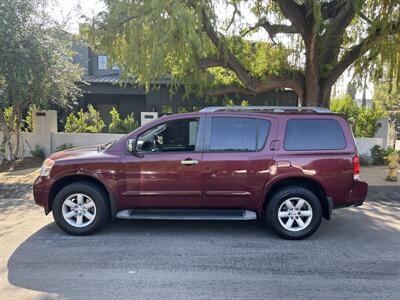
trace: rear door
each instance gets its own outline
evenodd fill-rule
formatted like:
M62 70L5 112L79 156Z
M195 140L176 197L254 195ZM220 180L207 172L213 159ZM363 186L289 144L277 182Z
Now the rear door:
M256 209L261 194L270 176L270 168L273 157L273 152L270 148L271 142L276 139L277 121L274 117L261 117L245 115L235 114L220 114L212 115L207 118L206 128L205 147L203 157L203 191L204 205L208 207L229 208L239 208Z

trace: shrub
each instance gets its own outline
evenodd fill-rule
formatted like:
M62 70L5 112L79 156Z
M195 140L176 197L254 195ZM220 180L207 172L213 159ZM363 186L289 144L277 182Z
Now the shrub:
M95 110L95 109L90 103L87 107L87 112L84 112L82 107L75 117L75 113L72 113L67 117L64 129L66 133L100 133L105 126L104 122L101 118L99 112Z
M371 156L372 164L377 165L383 165L387 163L386 159L384 158L386 157L390 154L396 151L393 147L390 146L385 149L378 145L376 145L371 148Z
M125 119L122 120L119 113L115 107L113 107L113 108L110 112L111 118L111 122L109 126L109 132L112 133L117 133L121 134L128 133L132 131L138 127L138 124L134 118L133 113L128 115Z
M43 148L42 149L39 145L35 145L35 148L32 150L30 152L34 158L39 158L43 159L45 158L45 154Z
M100 114L90 103L87 108L88 108L88 113L87 111L86 116L88 123L88 131L92 133L100 133L105 126L105 124L103 120L101 119Z
M230 99L228 100L226 100L222 103L224 103L224 106L236 106L239 104L236 104L234 100ZM240 106L244 106L245 107L249 106L249 102L246 100L239 100Z
M384 110L378 107L374 108L358 107L356 103L352 97L347 95L341 98L336 99L332 99L330 108L331 110L339 113L350 123L354 124L353 132L356 137L372 137L376 134L377 127L376 123L378 119L384 117L386 113Z

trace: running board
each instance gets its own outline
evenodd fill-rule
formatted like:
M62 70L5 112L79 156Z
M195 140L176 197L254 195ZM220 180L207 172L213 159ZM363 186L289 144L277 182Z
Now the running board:
M117 212L116 218L121 219L146 219L169 220L254 220L258 217L254 211L238 209L130 209Z

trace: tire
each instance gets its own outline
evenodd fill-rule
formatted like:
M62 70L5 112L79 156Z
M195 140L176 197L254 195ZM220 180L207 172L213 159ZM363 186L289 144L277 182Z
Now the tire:
M110 214L108 205L107 198L103 191L94 184L87 182L76 182L68 185L58 192L53 201L53 216L56 223L63 231L71 235L88 235L103 227L107 222Z
M320 201L314 193L306 187L300 186L287 186L289 187L284 187L275 192L269 200L265 214L267 225L277 234L283 238L287 239L296 240L304 239L312 235L318 228L322 219L322 209Z

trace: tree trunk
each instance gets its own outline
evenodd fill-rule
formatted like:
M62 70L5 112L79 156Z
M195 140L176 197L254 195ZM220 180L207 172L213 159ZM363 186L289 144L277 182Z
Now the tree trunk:
M15 129L14 127L15 138L14 155L14 157L18 157L18 155L20 144L20 129L22 116L21 107L19 106L15 106L14 105L13 110L15 110L16 118Z
M320 92L318 102L318 106L328 108L330 108L330 103L332 88L332 86L325 86L322 84L320 84Z
M2 110L0 110L0 128L3 134L2 145L3 147L4 145L4 158L9 161L13 161L15 158L13 154L13 151L11 141L11 134L10 129L6 121L4 114Z

